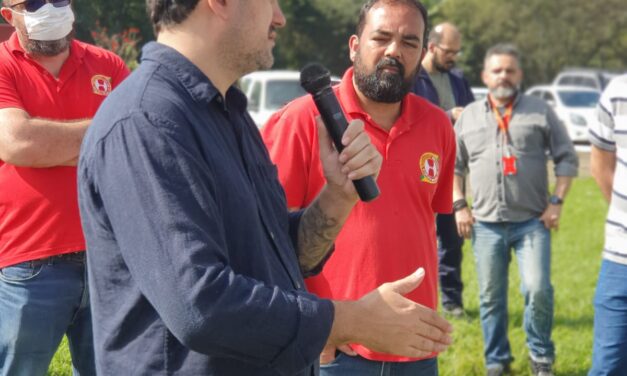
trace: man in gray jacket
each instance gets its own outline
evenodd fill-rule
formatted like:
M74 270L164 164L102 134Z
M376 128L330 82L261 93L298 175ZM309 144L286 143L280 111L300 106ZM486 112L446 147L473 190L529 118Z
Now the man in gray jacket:
M455 125L458 142L454 189L454 207L459 234L471 239L476 261L480 292L480 314L484 338L484 352L489 375L503 375L513 360L507 335L507 295L508 267L512 248L518 260L525 301L524 323L533 375L551 376L555 353L551 336L553 316L553 290L550 280L550 230L558 228L562 205L573 178L577 173L578 159L566 130L550 107L544 101L519 93L519 87L523 75L520 66L520 55L513 45L497 45L487 51L482 78L489 90L488 97L467 107ZM549 196L547 173L547 150L553 159L556 178L555 191ZM468 171L473 200L472 212L467 204L461 189L464 176Z

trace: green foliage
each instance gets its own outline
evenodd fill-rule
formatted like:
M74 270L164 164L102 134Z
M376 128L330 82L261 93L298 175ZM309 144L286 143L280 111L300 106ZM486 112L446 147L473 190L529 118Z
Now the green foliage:
M121 33L130 28L137 28L140 39L144 41L148 41L154 39L153 31L148 19L146 12L145 0L76 0L73 5L76 15L76 25L77 37L82 40L90 42L94 42L91 32L96 31L97 24L107 29L110 34L116 34Z
M316 61L322 63L335 74L340 75L351 65L348 52L348 40L354 31L361 2L352 0L292 0L281 3L283 10L288 21L286 27L279 31L279 39L275 50L276 62L275 67L299 69L308 62Z
M525 86L549 81L564 67L574 66L625 69L627 65L627 2L623 0L599 0L595 1L575 0L530 0L523 2L513 2L506 0L422 0L429 11L431 24L447 20L458 24L464 36L463 55L459 64L473 85L481 85L480 75L485 51L492 45L499 42L515 42L524 54ZM279 32L279 39L275 50L276 62L274 68L299 69L308 62L317 61L327 66L334 74L339 75L351 64L348 55L348 39L354 31L359 10L364 0L282 0L280 3L288 21L287 26ZM74 5L77 15L77 34L80 39L93 42L91 34L98 22L113 35L133 27L138 28L143 43L155 38L146 15L145 0L76 0Z
M466 71L470 80L475 84L479 84L485 51L494 44L501 42L514 42L524 55L523 64L526 86L542 82L550 82L557 73L565 67L595 67L609 69L625 69L627 62L627 3L622 0L605 0L592 2L580 0L531 0L521 3L504 0L447 0L443 6L442 12L445 18L457 24L464 35L464 54L462 64Z
M552 281L555 291L555 315L553 337L557 348L556 375L586 375L591 363L593 310L592 301L600 263L603 244L604 224L607 206L592 178L580 178L575 181L565 204L559 231L553 233L552 246ZM463 279L465 284L464 299L466 306L467 317L452 321L455 329L453 346L439 357L440 375L445 376L471 376L484 374L483 345L478 309L478 288L473 255L468 241L464 248ZM522 329L523 311L523 299L519 291L520 283L516 262L512 261L509 275L509 332L514 358L513 369L516 375L530 375L524 333ZM51 366L49 374L58 376L71 375L71 365L66 341L64 341Z
M138 65L138 57L139 55L138 44L141 40L141 36L139 36L139 29L133 27L126 29L119 33L109 34L107 28L100 26L99 22L96 22L96 25L91 34L95 44L99 46L114 52L123 59L129 69L134 70Z

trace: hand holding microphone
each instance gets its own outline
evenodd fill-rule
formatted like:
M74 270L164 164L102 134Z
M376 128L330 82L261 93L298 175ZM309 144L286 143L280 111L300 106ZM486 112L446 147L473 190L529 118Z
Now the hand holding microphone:
M303 88L312 95L317 108L320 113L325 126L336 147L337 151L341 153L345 146L342 142L342 138L347 128L348 123L337 99L330 85L331 81L329 71L320 64L308 64L301 72L300 81ZM376 183L372 175L352 181L361 200L365 202L369 202L378 196L380 192Z

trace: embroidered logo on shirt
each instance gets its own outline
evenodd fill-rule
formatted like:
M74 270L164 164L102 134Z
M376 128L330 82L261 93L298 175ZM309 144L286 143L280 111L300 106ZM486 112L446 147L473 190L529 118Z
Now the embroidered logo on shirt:
M103 96L107 96L111 93L112 89L111 78L101 75L94 75L91 80L92 87L93 93L99 95Z
M432 184L436 184L438 180L440 168L440 156L434 153L428 152L422 155L420 159L421 178L419 179L423 182Z

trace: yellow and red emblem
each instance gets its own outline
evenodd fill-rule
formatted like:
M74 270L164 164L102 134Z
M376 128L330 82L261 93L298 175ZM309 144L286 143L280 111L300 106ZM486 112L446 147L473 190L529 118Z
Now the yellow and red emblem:
M111 78L103 75L94 75L91 80L92 87L93 93L99 95L103 96L107 96L111 93L112 89Z
M438 180L440 169L440 156L434 153L428 152L422 155L420 159L420 164L421 174L420 181L432 184L436 184Z

